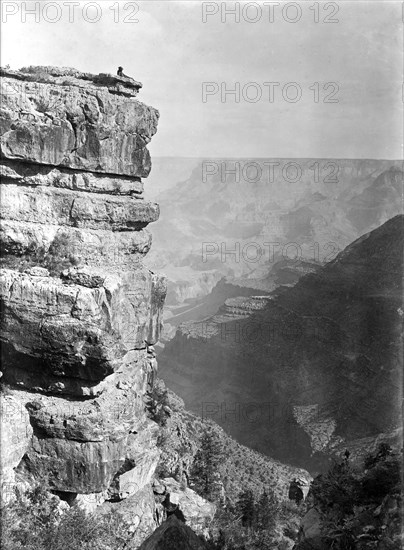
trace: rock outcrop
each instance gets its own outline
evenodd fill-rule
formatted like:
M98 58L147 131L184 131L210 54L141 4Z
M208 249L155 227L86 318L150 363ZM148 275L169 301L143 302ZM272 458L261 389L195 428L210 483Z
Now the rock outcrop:
M173 478L164 478L160 480L158 490L154 486L154 490L157 499L161 501L161 509L162 513L160 517L166 518L169 513L173 511L178 511L185 522L196 534L201 535L207 534L207 528L211 522L216 512L216 505L204 499L191 489L183 486Z
M2 317L1 331L3 386L1 443L2 481L5 495L10 495L15 484L46 480L50 489L69 501L90 508L105 501L121 500L144 491L151 481L160 453L156 445L158 426L146 414L145 396L155 377L156 363L154 348L160 334L162 308L166 292L166 280L147 269L142 262L152 243L146 227L160 216L158 205L144 200L142 178L149 174L151 166L147 145L156 131L159 112L135 99L141 84L129 78L81 73L75 70L46 67L30 67L19 71L2 71L1 140L1 295Z
M32 67L17 73L2 70L3 79L1 129L1 150L5 158L52 166L123 176L147 177L151 169L150 156L146 146L157 130L158 111L138 101L133 101L137 87L135 83L122 81L122 85L131 84L127 89L134 92L122 92L119 85L120 79L106 75L92 76L70 70L66 71L43 67Z
M139 550L155 550L159 549L174 550L207 550L208 547L206 543L201 539L185 524L174 516L169 517L141 546Z

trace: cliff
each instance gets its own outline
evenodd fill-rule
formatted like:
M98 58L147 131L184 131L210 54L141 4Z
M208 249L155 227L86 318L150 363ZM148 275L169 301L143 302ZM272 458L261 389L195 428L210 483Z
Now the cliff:
M378 228L358 239L322 268L301 278L294 286L265 297L230 300L213 316L195 323L184 323L159 356L160 370L167 384L184 398L186 406L219 423L240 442L264 453L309 469L314 472L327 468L329 458L350 449L354 458L359 458L384 438L399 443L401 385L402 381L402 324L403 216L396 216Z
M146 268L142 262L152 243L146 227L160 216L158 205L144 200L142 179L150 173L151 164L147 146L157 129L159 112L135 99L141 84L129 78L81 73L75 70L46 67L31 67L18 71L2 71L1 140L1 299L2 317L1 332L3 396L2 400L1 455L3 496L7 502L16 485L46 481L49 488L69 502L82 501L89 507L107 500L120 500L142 491L150 483L159 458L157 445L158 427L147 415L145 397L155 378L156 362L153 346L159 339L162 309L166 292L165 279Z
M163 542L188 548L205 547L202 537L207 535L218 505L196 494L190 481L192 466L204 432L211 429L227 454L216 477L223 498L234 503L240 490L239 481L258 494L269 482L280 502L286 499L291 477L298 475L307 491L310 479L307 472L279 464L237 444L218 427L187 412L179 398L156 383L157 362L154 347L160 336L167 281L142 263L152 244L147 225L159 219L159 205L144 199L143 180L152 168L147 146L157 129L159 112L136 99L142 84L132 79L103 74L97 76L67 68L29 67L16 71L2 70L2 99L0 115L1 153L1 226L0 233L1 359L1 513L6 525L2 538L4 545L45 548L48 540L66 540L63 532L80 544L87 539L93 544L135 549L144 542L147 549ZM174 506L186 524L167 517ZM158 527L151 540L145 540Z

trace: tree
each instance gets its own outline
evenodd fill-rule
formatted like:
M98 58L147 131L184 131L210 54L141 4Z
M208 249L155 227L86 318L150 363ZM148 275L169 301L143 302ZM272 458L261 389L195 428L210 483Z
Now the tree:
M339 463L336 462L332 465L327 473L319 476L313 482L311 488L311 492L314 498L314 504L326 512L331 507L338 510L342 516L353 513L353 506L358 503L359 491L360 488L356 473L347 460Z
M379 445L375 454L374 453L368 454L365 458L364 465L365 469L369 469L376 465L379 462L384 459L392 453L391 447L387 443L383 442L379 444Z
M219 466L222 460L224 453L222 444L217 434L211 428L207 428L204 432L200 441L200 448L195 455L190 477L191 484L195 491L203 497L213 501L220 499L221 487L221 483L219 471Z
M323 547L335 550L354 550L358 547L396 549L401 548L401 515L400 511L401 467L401 456L386 444L382 444L375 453L367 456L363 468L353 467L347 459L339 463L334 463L327 473L319 476L313 481L310 492L315 506L321 513L321 529L323 541ZM382 510L387 495L393 501L398 502L394 513L389 512L387 530L385 524L386 518ZM302 550L307 547L300 543L297 548Z
M236 510L237 509L241 516L242 525L247 528L251 528L255 525L256 521L256 505L255 501L254 496L251 490L248 489L240 493L236 506Z
M148 402L148 410L151 417L159 426L164 427L167 425L167 421L169 414L169 404L168 393L166 389L157 384L155 384L152 390L148 394L149 401Z
M278 512L278 506L274 495L272 491L267 492L265 488L258 501L257 508L257 526L259 530L263 530L272 529L275 525Z

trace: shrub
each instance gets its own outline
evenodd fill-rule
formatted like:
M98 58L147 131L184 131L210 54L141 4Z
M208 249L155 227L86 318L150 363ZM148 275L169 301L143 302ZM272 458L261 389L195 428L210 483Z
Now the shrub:
M361 481L361 498L366 502L379 502L399 484L401 479L400 468L400 463L397 457L391 456L386 456L385 458L378 461L373 465L373 467L365 472Z
M387 518L379 515L382 511L374 515L375 510L382 505L386 496L391 495L395 501L399 502L401 458L398 454L393 452L387 444L382 444L375 453L366 457L363 469L353 469L348 459L334 464L326 474L318 476L312 483L311 492L314 504L322 513L321 527L324 549L345 550L355 550L360 542L362 548L374 548L395 549L400 547L396 539L400 538L400 530L401 524L399 514L388 516L388 530L384 524ZM303 542L296 547L300 550L306 550Z
M167 425L168 412L169 408L169 402L168 393L166 389L157 384L155 384L152 390L148 394L148 409L151 419L155 421L159 426L164 427Z
M111 550L123 550L132 537L125 523L119 514L112 512L108 515L102 516L94 514L87 514L82 510L75 507L61 513L59 506L59 499L48 492L42 487L38 486L25 494L17 493L16 501L4 507L1 513L2 526L1 539L1 550Z
M342 461L344 462L334 464L326 474L318 476L312 483L311 492L314 499L314 504L320 508L325 514L331 508L338 508L342 515L348 514L353 512L353 507L359 500L360 484L355 473L347 460Z

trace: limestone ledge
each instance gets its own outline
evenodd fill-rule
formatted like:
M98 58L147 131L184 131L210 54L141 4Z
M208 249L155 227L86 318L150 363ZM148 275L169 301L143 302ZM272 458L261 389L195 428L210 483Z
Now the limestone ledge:
M131 469L135 468L136 457L131 456L130 448L131 442L137 436L129 435L118 441L105 440L98 442L80 442L61 439L40 438L33 436L32 444L27 451L25 459L18 471L33 475L40 480L47 476L50 486L57 491L80 493L92 493L101 492L108 489L121 469L126 463L132 465ZM139 485L133 480L133 487L131 492L135 493Z
M137 492L150 482L159 458L160 453L156 444L159 427L154 423L143 416L143 422L139 427L139 432L131 431L118 438L114 434L95 441L82 441L60 438L47 438L35 433L23 459L18 466L17 472L32 475L39 479L47 476L49 484L54 490L74 493L89 494L106 492L103 497L112 500L119 500ZM121 420L115 417L116 423Z
M62 396L74 401L76 398L80 402L98 397L109 390L113 384L126 386L128 377L137 376L136 371L140 368L145 380L150 381L154 379L157 368L155 359L150 358L146 348L128 352L121 361L116 371L99 381L91 381L83 379L64 376L62 377L48 373L46 369L34 370L35 360L15 351L10 345L2 344L3 364L7 363L13 367L8 368L4 367L4 382L21 391L25 390L48 396ZM26 370L25 363L29 361L28 370Z
M141 197L144 189L144 185L139 177L132 177L112 175L107 176L102 174L54 167L34 164L27 164L23 162L13 161L5 161L0 164L0 175L2 184L6 184L10 183L35 187L43 186L50 187L54 187L76 191L84 191L96 193L103 193L117 195L133 195Z
M143 86L142 83L137 81L131 77L114 75L106 73L101 73L97 76L90 73L86 73L70 67L36 66L22 67L19 71L4 68L0 68L0 76L6 76L13 77L20 80L48 83L50 82L61 85L74 85L81 87L84 83L89 84L91 83L97 86L119 87L120 86L126 88L123 95L136 95ZM120 92L115 88L114 93Z
M2 403L2 445L8 450L6 454L2 453L3 482L14 482L14 471L20 476L41 479L46 476L51 487L56 490L77 493L99 493L106 491L105 499L123 498L136 492L151 479L160 454L155 444L159 430L157 425L146 417L144 396L152 381L154 374L153 354L142 350L129 353L121 365L119 371L104 380L101 393L95 398L84 401L11 389ZM9 426L18 426L18 434L5 428Z
M105 272L114 272L133 269L139 266L141 261L150 249L152 241L151 234L146 230L113 232L106 230L97 230L28 222L21 222L14 220L2 220L0 227L0 264L4 267L23 271L28 268L38 265L42 266L48 270L50 274L58 277L63 270L77 266L102 267Z
M44 188L36 189L14 185L3 185L1 189L0 215L1 219L40 224L50 224L92 229L107 229L113 231L140 229L157 220L159 216L159 208L157 204L133 198L90 193L85 192L75 193L69 190Z
M159 115L158 111L125 94L110 93L111 76L77 79L73 76L55 77L48 73L3 72L1 95L0 127L1 139L1 156L7 159L101 173L141 177L147 177L152 167L147 145L157 130ZM125 82L113 77L120 87Z

